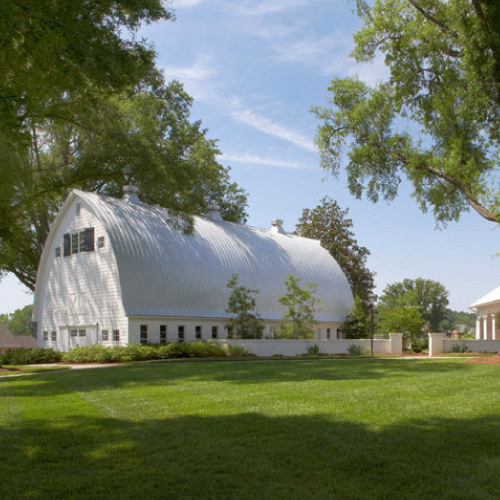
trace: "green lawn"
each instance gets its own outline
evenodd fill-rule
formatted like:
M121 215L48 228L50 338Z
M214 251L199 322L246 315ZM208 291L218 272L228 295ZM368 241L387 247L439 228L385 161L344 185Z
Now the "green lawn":
M435 360L317 360L229 362L170 362L41 374L0 380L0 499L8 499L273 499L498 499L500 494L500 366L470 364L461 359Z

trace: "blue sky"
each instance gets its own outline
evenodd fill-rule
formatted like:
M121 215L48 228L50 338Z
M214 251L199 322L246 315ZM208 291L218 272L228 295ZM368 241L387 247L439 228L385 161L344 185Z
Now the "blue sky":
M443 230L437 230L432 214L422 214L410 196L409 186L402 186L399 198L390 204L355 200L347 191L345 178L334 179L321 169L314 143L316 124L309 108L327 103L327 88L332 77L358 74L365 81L373 83L386 76L388 72L381 62L359 66L348 56L353 48L353 34L362 24L352 12L355 3L345 0L178 0L172 4L177 16L176 21L150 25L141 33L157 48L159 65L167 78L181 80L194 100L192 119L201 120L210 137L219 141L221 163L232 168L231 177L249 193L249 225L266 228L275 217L285 220L285 229L292 232L304 208L313 208L327 195L336 200L342 208L349 208L358 243L370 249L369 268L376 272L377 293L381 293L385 286L405 278L426 278L440 281L450 292L450 307L463 311L474 301L500 284L499 230L472 212ZM0 313L10 312L31 302L31 297L18 285L13 277L6 277L0 285Z

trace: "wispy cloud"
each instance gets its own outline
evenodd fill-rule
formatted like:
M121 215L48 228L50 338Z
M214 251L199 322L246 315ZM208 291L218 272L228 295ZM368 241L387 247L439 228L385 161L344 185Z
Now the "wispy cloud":
M285 126L275 122L270 119L255 112L249 109L234 109L228 114L235 120L250 126L262 132L282 139L288 141L305 150L312 152L316 151L313 140L309 137L293 130Z
M278 13L300 7L306 6L318 0L275 0L271 1L267 0L266 1L256 2L252 1L240 2L231 6L232 11L236 14L246 16L260 16Z
M390 76L390 70L385 64L382 56L377 56L372 62L366 63L357 63L353 60L350 61L350 65L346 72L348 76L358 75L361 80L373 86L382 81L387 81Z
M209 58L196 60L191 66L164 66L163 68L166 79L178 79L182 81L204 80L214 75L214 69L208 62Z
M175 8L189 8L199 4L203 2L205 0L172 0L172 6Z
M248 154L230 154L222 154L220 158L225 161L229 162L269 166L291 169L309 169L314 168L307 164L294 161L280 160L269 158L264 158L256 155Z
M353 46L351 37L341 32L320 37L309 36L297 38L296 36L279 39L275 39L271 41L270 48L275 51L279 62L298 64L304 66L315 69L322 75L329 75L345 71L349 65L349 54Z

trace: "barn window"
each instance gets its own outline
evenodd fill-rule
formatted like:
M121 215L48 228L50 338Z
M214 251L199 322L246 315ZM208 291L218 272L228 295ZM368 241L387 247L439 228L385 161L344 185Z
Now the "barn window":
M48 331L43 331L43 341L48 341Z
M52 331L51 334L51 340L52 342L56 342L57 340L57 331Z
M212 326L212 338L215 339L218 337L218 326Z
M180 342L184 342L184 334L185 330L184 326L178 326L178 341Z
M102 330L101 334L102 336L102 341L104 342L108 342L109 340L109 331L107 330Z
M200 326L196 326L195 329L195 333L196 339L201 339L202 337L202 327Z
M65 256L69 256L71 253L71 235L68 233L63 235L63 255Z
M98 249L101 249L105 247L105 237L103 236L99 236L97 242Z
M326 332L327 339L330 339L331 337L331 330L332 329L328 328L327 327Z
M78 331L78 336L81 337L86 337L86 331L85 329L81 329L79 330Z
M78 330L74 329L73 329L71 330L70 331L70 337L77 337L78 335Z
M71 235L71 253L74 254L78 253L79 249L79 240L78 233L76 233Z
M113 330L113 341L118 342L120 341L120 331L118 330Z
M80 252L90 251L94 251L94 228L88 228L79 233L80 241Z
M85 252L86 250L86 235L85 231L81 232L80 231L79 238L80 243L79 250L81 252Z
M55 250L55 257L60 257L61 255L61 247L56 247Z
M165 344L167 341L167 326L165 325L160 325L160 344Z
M140 343L143 344L147 344L148 340L148 326L146 325L140 325Z

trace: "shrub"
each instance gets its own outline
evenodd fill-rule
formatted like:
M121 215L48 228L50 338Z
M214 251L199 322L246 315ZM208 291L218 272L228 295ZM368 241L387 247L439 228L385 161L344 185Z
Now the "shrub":
M365 354L365 350L363 346L358 344L350 344L347 349L349 354L352 355L357 356L361 356Z
M8 350L0 355L0 365L26 365L30 364L53 363L60 362L62 357L61 353L52 349L38 348L21 348L23 349Z
M244 346L240 345L235 345L227 344L227 350L226 355L230 357L245 357L252 356L252 355Z
M452 346L451 351L451 352L456 353L465 353L470 352L470 350L468 346L463 342L459 343L457 343Z
M238 345L230 345L209 341L197 341L190 343L174 343L158 345L150 345L131 344L124 346L119 346L107 347L99 345L76 347L72 350L62 355L62 361L70 363L115 363L163 359L197 357L241 357L249 355L248 351L242 346ZM61 353L56 353L61 358Z
M186 349L190 357L225 357L226 353L225 346L219 343L198 341L196 341L186 345Z
M308 355L318 355L320 350L319 346L316 344L312 344L314 345L309 345L306 350Z

